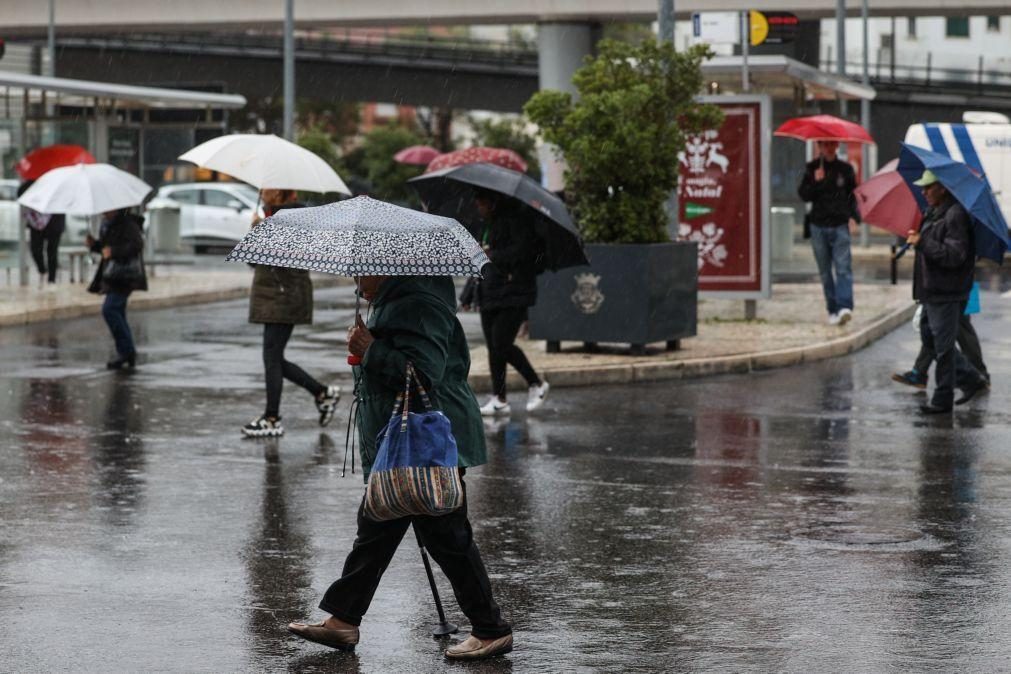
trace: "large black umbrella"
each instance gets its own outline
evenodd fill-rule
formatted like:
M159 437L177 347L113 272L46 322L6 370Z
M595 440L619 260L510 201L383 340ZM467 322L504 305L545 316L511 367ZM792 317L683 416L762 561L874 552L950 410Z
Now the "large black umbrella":
M525 207L538 234L546 244L545 267L552 270L588 264L579 233L562 201L531 178L518 172L488 163L474 163L449 168L422 175L408 181L425 202L430 212L457 219L472 229L478 220L473 204L476 189L489 190L511 198Z

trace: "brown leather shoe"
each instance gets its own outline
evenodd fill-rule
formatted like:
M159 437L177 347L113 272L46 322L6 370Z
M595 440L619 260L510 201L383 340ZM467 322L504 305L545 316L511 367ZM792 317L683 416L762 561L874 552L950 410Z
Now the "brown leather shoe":
M492 640L482 640L472 635L462 642L456 644L445 651L445 656L450 659L459 660L474 660L487 658L508 653L513 650L513 638L511 634Z
M343 651L353 651L360 638L358 626L344 629L335 629L326 627L324 622L316 624L289 623L288 631L303 639Z

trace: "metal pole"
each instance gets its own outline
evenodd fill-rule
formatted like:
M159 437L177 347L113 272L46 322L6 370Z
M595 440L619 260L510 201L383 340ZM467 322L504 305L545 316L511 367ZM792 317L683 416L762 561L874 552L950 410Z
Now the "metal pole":
M47 43L50 66L50 76L56 76L56 58L55 35L55 0L49 0L48 9L49 7L48 28L48 41Z
M659 0L658 11L658 42L670 41L671 43L675 43L675 17L674 0Z
M294 64L294 0L285 0L283 74L283 96L284 100L283 123L283 137L289 140L294 140L295 71Z
M748 59L749 55L750 37L750 13L747 9L741 12L741 42L742 64L741 77L742 75L742 91L747 94L750 90L750 83Z
M845 28L846 6L845 0L837 0L836 4L837 64L837 72L841 77L845 77L846 73L846 45ZM846 117L847 112L847 103L844 98L840 98L839 103L840 116Z
M863 0L861 7L862 31L862 82L865 86L869 86L869 21L868 0ZM871 130L871 118L870 101L865 98L861 100L861 124L869 133ZM867 180L870 176L873 168L870 161L871 150L870 146L864 146L862 153L862 179ZM864 247L869 247L869 225L862 221L860 231L860 244Z

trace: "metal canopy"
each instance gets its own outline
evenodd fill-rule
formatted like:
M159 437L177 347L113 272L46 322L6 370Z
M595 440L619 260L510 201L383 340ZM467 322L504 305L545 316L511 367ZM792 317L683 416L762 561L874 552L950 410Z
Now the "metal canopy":
M24 74L0 70L0 87L4 87L9 95L16 92L34 99L44 92L57 94L59 99L51 101L63 105L91 107L96 99L106 103L113 102L116 108L199 109L223 109L243 108L246 104L246 98L240 95L119 84Z
M792 98L798 88L802 88L806 98L810 100L873 100L876 95L874 88L835 74L823 71L804 63L782 55L760 55L748 57L748 66L753 91L768 93L778 98ZM717 56L702 64L702 71L705 78L720 85L721 89L737 91L741 85L742 56Z

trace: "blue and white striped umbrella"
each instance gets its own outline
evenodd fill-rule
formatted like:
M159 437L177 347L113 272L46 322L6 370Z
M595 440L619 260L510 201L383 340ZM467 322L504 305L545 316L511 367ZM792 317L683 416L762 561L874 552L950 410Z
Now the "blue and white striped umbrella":
M455 219L429 214L361 196L356 198L319 207L284 209L255 226L229 254L227 260L316 271L345 276L480 276L482 267L490 262L475 238Z

